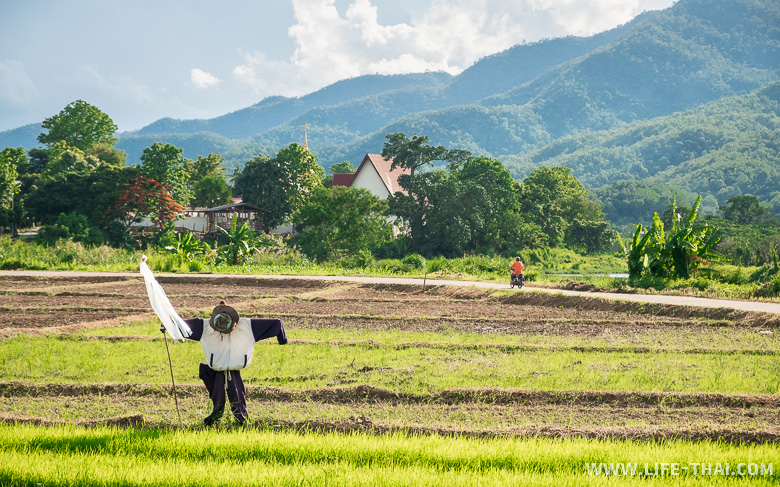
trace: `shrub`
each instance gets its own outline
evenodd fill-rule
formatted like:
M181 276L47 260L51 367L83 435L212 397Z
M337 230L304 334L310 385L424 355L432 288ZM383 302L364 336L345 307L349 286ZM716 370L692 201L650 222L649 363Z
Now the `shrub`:
M402 273L404 270L404 266L399 259L382 259L376 262L376 268L381 269L385 269L389 272L394 274L398 273Z
M70 235L69 229L56 225L45 225L40 227L35 238L35 243L52 247L56 245L59 240L67 239Z
M374 267L375 263L374 257L370 251L366 250L360 250L353 254L342 259L341 263L344 267L353 269L360 268L367 268Z
M780 296L780 275L777 275L775 278L761 286L754 293L756 297L762 297L767 298Z
M447 270L450 267L448 259L441 257L438 257L427 260L428 271L432 273L435 272L439 272L443 270Z
M414 253L407 256L403 258L402 263L414 269L426 269L426 262L425 258L418 254Z

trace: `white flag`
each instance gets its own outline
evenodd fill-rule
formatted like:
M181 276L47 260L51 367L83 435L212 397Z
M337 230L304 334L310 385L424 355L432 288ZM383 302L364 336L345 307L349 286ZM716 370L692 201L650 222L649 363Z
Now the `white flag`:
M147 257L143 255L140 265L140 272L144 278L149 299L152 307L167 331L172 337L175 342L184 342L184 337L189 337L192 333L191 329L179 316L174 309L160 284L156 280L152 272L146 264Z

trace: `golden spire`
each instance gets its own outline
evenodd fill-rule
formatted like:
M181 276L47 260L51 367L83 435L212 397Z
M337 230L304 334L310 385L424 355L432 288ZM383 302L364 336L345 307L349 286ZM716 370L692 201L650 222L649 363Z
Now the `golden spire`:
M307 134L307 132L308 126L306 122L304 124L304 138L303 149L308 151Z

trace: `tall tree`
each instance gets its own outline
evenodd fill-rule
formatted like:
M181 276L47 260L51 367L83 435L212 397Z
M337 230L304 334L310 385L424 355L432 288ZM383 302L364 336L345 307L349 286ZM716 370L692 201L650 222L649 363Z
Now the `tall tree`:
M162 144L157 142L144 149L141 158L142 163L141 174L146 177L169 186L171 195L180 205L185 206L189 203L192 195L187 185L188 181L188 175L187 166L192 162L182 156L183 149L169 144Z
M522 224L522 218L518 218L519 210L519 184L513 180L509 172L500 161L482 156L470 158L461 166L452 171L452 175L463 185L464 192L459 203L465 213L464 217L469 223L469 248L478 251L500 251L520 247L521 233L527 231Z
M222 176L211 174L202 178L195 184L193 190L194 196L193 205L210 208L221 205L232 203L232 194L230 189Z
M388 160L392 160L391 169L401 167L409 170L412 178L419 169L432 165L436 161L448 161L455 164L463 163L471 154L464 150L449 150L442 146L432 146L428 144L428 137L413 134L410 140L404 133L391 133L386 136L387 140L384 144L381 156Z
M187 160L186 166L190 183L194 185L199 181L207 176L214 175L220 176L224 178L225 174L224 161L224 157L220 154L209 153L209 156L199 156L195 161Z
M333 258L337 259L356 254L361 251L369 251L392 237L392 225L388 223L383 213L387 206L386 201L381 201L366 189L339 186L331 188L318 187L313 190L312 194L301 206L294 216L295 225L301 233L298 241L303 252L311 257L321 260Z
M735 196L728 199L725 205L720 206L724 218L739 224L748 225L760 222L771 217L771 211L768 207L762 206L757 197L752 195L744 195L742 196Z
M152 220L161 228L168 222L174 221L183 212L183 207L174 199L169 191L170 185L146 177L142 175L138 175L128 184L124 188L111 209L110 214L121 221L128 229L132 223L140 222L142 218L148 218Z
M287 197L285 184L286 174L283 167L274 160L266 156L258 155L246 163L243 169L235 173L233 180L235 194L243 198L244 202L261 208L269 212L264 214L263 221L264 228L266 232L284 223L286 219L292 212L291 204Z
M113 146L117 140L114 136L118 128L111 118L96 107L82 100L78 100L68 105L56 115L45 119L42 123L43 129L48 129L48 133L43 133L38 136L39 142L50 146L61 141L88 154L97 144L108 144Z
M19 187L16 181L18 176L17 167L26 165L28 160L23 147L15 148L7 147L0 153L0 209L10 209L13 203L15 194L19 191Z
M413 134L411 140L403 133L387 134L381 156L392 161L391 170L400 167L408 170L409 174L399 175L398 183L407 193L398 192L389 198L390 213L396 215L408 225L413 249L418 252L434 252L437 247L442 253L455 254L461 251L464 244L460 241L463 237L461 228L450 233L440 231L434 221L454 225L462 219L462 215L452 212L447 202L457 198L456 194L464 190L455 179L451 180L444 170L421 172L421 170L432 166L437 161L447 162L451 169L455 169L467 159L470 153L462 150L449 150L443 146L429 146L427 137Z
M234 175L234 189L237 195L243 198L245 202L260 207L269 212L264 215L264 227L267 232L287 221L296 209L300 206L316 187L321 186L324 175L324 169L316 163L316 157L297 143L293 143L288 147L280 150L273 159L260 155L247 162L243 170Z
M299 207L315 187L320 186L325 175L323 168L317 164L315 155L295 142L286 148L280 150L274 158L275 162L283 169L285 177L282 183L285 188L285 192L293 212Z
M603 221L603 214L599 204L588 198L588 192L577 178L572 175L571 169L560 166L553 167L541 167L533 171L521 184L521 210L533 222L539 225L548 237L551 245L559 245L563 243L568 227L577 219L584 221Z

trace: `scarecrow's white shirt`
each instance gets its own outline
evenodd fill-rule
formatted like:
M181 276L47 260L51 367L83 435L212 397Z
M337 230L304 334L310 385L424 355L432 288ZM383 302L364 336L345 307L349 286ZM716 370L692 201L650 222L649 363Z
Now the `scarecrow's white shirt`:
M204 351L206 363L213 369L218 371L231 370L240 370L250 365L252 360L255 342L250 319L246 318L240 318L233 331L227 334L223 334L213 329L208 322L208 319L204 319L202 336L200 341Z

